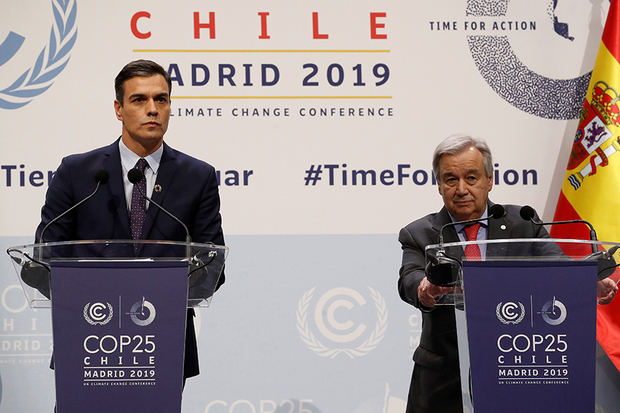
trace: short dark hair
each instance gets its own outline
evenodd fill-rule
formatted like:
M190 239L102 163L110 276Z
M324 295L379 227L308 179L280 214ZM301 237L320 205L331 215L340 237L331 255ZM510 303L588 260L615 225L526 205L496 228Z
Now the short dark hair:
M124 95L124 84L127 80L138 76L149 77L157 74L162 75L168 84L169 94L171 94L172 85L170 76L164 69L163 67L153 61L140 59L133 61L124 66L115 79L115 87L116 99L122 106Z

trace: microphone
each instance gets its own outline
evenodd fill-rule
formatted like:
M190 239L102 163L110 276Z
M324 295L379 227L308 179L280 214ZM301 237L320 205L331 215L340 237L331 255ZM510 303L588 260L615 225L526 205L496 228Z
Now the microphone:
M137 186L138 191L143 197L162 211L182 226L186 233L186 242L191 244L191 238L190 233L187 226L178 218L173 214L167 210L161 205L154 201L143 192L139 186ZM134 186L145 178L143 174L138 168L133 168L129 170L127 175L128 179ZM188 253L188 258L190 256Z
M443 248L439 248L435 256L428 254L428 261L425 267L425 272L430 282L436 285L443 286L453 286L455 281L457 280L458 270L461 266L460 260L456 258L448 256ZM488 217L469 220L453 222L443 225L440 231L440 239L439 244L443 246L443 234L445 229L452 226L481 222L486 220L502 218L506 214L505 209L501 204L494 204L488 209Z
M521 218L527 221L531 221L533 224L541 226L545 225L566 224L572 224L581 223L586 225L590 230L590 241L597 241L597 237L596 232L593 226L588 221L580 219L576 220L553 221L549 222L541 222L534 219L536 214L533 208L526 205L521 208L519 213L520 213ZM592 253L598 253L597 245L592 244Z
M30 260L23 264L20 272L20 276L27 285L36 289L47 298L50 299L50 268L45 264L39 261Z
M140 194L146 199L182 226L186 233L186 256L189 261L189 270L188 274L190 291L188 294L193 294L196 285L199 285L207 277L208 271L206 266L201 259L191 255L191 237L187 226L178 218L161 205L154 201L143 192L139 186L136 186ZM134 186L145 178L144 174L137 168L132 168L127 175L128 179Z
M26 284L39 290L45 297L50 298L50 269L47 265L43 263L43 248L39 247L36 252L37 259L30 258L30 261L24 263L21 270L20 275ZM98 191L102 184L108 183L109 175L105 169L100 169L95 172L94 177L96 184L94 191L53 219L44 226L39 237L38 243L44 243L44 234L51 225L93 197Z
M582 259L582 261L597 261L598 266L597 275L599 280L605 279L614 273L615 269L618 265L613 257L615 253L620 247L618 246L612 246L609 250L605 251L597 251L590 254Z
M48 228L54 223L67 214L94 196L98 191L102 184L108 183L109 176L108 172L104 169L100 169L95 172L94 177L96 184L94 191L74 205L66 210L46 224L42 231L38 241L40 243L44 243L44 238L43 236Z
M443 238L444 230L448 227L459 225L475 223L485 221L491 219L491 218L496 219L503 217L506 214L505 209L502 205L498 204L494 204L489 208L487 217L462 221L451 222L442 226L440 230L439 245L443 244Z

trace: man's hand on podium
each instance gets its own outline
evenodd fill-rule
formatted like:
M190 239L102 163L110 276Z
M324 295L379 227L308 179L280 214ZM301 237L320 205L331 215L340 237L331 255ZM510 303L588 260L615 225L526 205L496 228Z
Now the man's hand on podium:
M426 307L433 307L436 303L436 298L451 292L453 289L453 287L444 287L433 284L425 277L424 277L418 287L417 294L418 292L418 298L422 305Z

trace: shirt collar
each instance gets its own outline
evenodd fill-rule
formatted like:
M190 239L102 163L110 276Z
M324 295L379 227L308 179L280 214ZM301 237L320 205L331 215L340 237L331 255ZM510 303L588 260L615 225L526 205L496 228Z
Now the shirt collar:
M467 225L463 224L458 224L453 227L455 227L455 231L458 233L463 230L463 228ZM488 206L486 207L481 217L479 218L487 218L488 216ZM487 227L488 225L488 220L485 220L480 222L480 226ZM450 215L451 222L458 222L450 213L448 210L449 217Z
M136 154L127 147L121 138L119 141L119 147L121 162L124 170L128 171L135 167L136 163L141 157ZM148 162L149 167L155 175L157 173L161 160L163 152L163 143L156 151L149 155L143 158Z

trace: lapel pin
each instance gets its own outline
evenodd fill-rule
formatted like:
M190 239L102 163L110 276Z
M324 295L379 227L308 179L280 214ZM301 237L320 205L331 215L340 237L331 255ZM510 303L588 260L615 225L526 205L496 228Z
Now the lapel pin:
M154 191L157 192L157 193L162 191L162 186L158 184L157 183L154 187Z
M506 230L506 225L502 224L500 227L501 230Z

